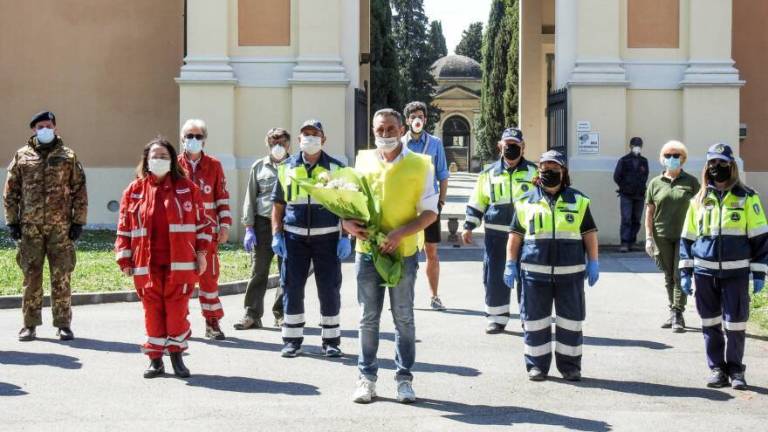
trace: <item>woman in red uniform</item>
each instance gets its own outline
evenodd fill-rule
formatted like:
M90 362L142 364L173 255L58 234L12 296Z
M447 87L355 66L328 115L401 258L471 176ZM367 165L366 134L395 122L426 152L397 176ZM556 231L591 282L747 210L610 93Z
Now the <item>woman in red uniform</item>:
M175 375L186 378L191 374L182 361L182 353L187 347L187 340L190 335L190 325L187 319L189 299L200 274L206 270L206 252L212 237L212 228L204 220L204 210L199 191L179 167L175 148L164 138L156 138L144 147L142 159L137 169L137 179L130 184L122 196L116 243L116 258L123 274L133 277L135 287L144 307L147 341L141 349L150 357L150 365L144 373L144 378L153 378L164 374L163 353L169 353Z

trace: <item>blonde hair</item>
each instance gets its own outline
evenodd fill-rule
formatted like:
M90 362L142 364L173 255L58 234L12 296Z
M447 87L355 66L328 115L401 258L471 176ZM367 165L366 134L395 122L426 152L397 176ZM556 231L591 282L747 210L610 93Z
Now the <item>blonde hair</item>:
M181 129L180 134L180 138L182 142L184 142L186 133L191 128L195 127L199 128L202 132L205 139L208 135L207 126L204 120L198 119L188 119L184 124Z
M664 154L672 150L678 151L681 155L681 165L687 161L688 154L686 146L682 142L675 140L670 140L661 148L659 156L659 160L662 166L665 167L665 161Z

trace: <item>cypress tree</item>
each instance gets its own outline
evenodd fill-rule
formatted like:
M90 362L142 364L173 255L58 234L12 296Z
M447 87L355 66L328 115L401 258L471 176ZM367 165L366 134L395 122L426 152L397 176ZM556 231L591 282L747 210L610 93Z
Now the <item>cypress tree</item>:
M466 56L472 58L482 64L483 27L483 22L476 22L469 25L469 27L463 31L461 40L455 49L455 54Z
M402 87L399 70L397 53L392 31L392 15L389 0L371 0L371 80L370 86L371 108L373 112L383 108L401 109L404 103L401 91Z
M442 25L440 21L431 21L428 35L428 46L431 52L431 61L433 62L448 55L446 40L443 31Z
M519 119L518 115L519 107L519 44L520 40L519 35L519 16L520 6L518 0L512 0L512 6L507 9L507 13L505 17L505 27L504 31L510 33L510 41L506 59L507 67L507 73L505 81L505 88L503 96L504 110L504 124L508 126L518 125Z

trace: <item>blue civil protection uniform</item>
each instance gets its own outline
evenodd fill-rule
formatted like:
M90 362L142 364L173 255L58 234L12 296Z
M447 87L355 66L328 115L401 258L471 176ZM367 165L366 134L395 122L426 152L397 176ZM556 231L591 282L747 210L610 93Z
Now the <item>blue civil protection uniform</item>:
M590 200L580 192L568 186L555 196L550 196L540 187L536 187L516 203L516 212L512 225L512 234L523 237L520 259L522 286L521 315L524 324L525 362L528 370L535 366L546 374L549 370L552 356L552 307L554 302L556 315L555 320L555 355L557 368L563 373L580 371L583 339L582 326L585 316L584 288L586 252L582 236L597 230L589 208Z
M303 330L306 322L304 304L305 286L312 263L320 304L322 344L336 345L340 343L341 332L339 322L341 277L341 263L337 255L337 245L342 232L339 218L312 200L308 193L292 179L316 180L320 174L333 171L345 165L323 152L317 163L312 166L306 165L301 152L292 156L278 167L278 180L272 194L272 201L286 205L283 224L287 256L283 259L281 272L284 288L284 322L282 330L283 342L303 343Z

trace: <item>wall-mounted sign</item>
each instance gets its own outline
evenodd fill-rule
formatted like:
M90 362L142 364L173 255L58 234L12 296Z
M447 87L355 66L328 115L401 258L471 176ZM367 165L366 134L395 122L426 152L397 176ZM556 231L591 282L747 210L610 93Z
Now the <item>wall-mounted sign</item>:
M600 137L598 132L577 132L578 144L578 154L599 154L599 145Z
M591 122L587 121L577 121L576 128L577 128L577 132L590 132L591 130Z

